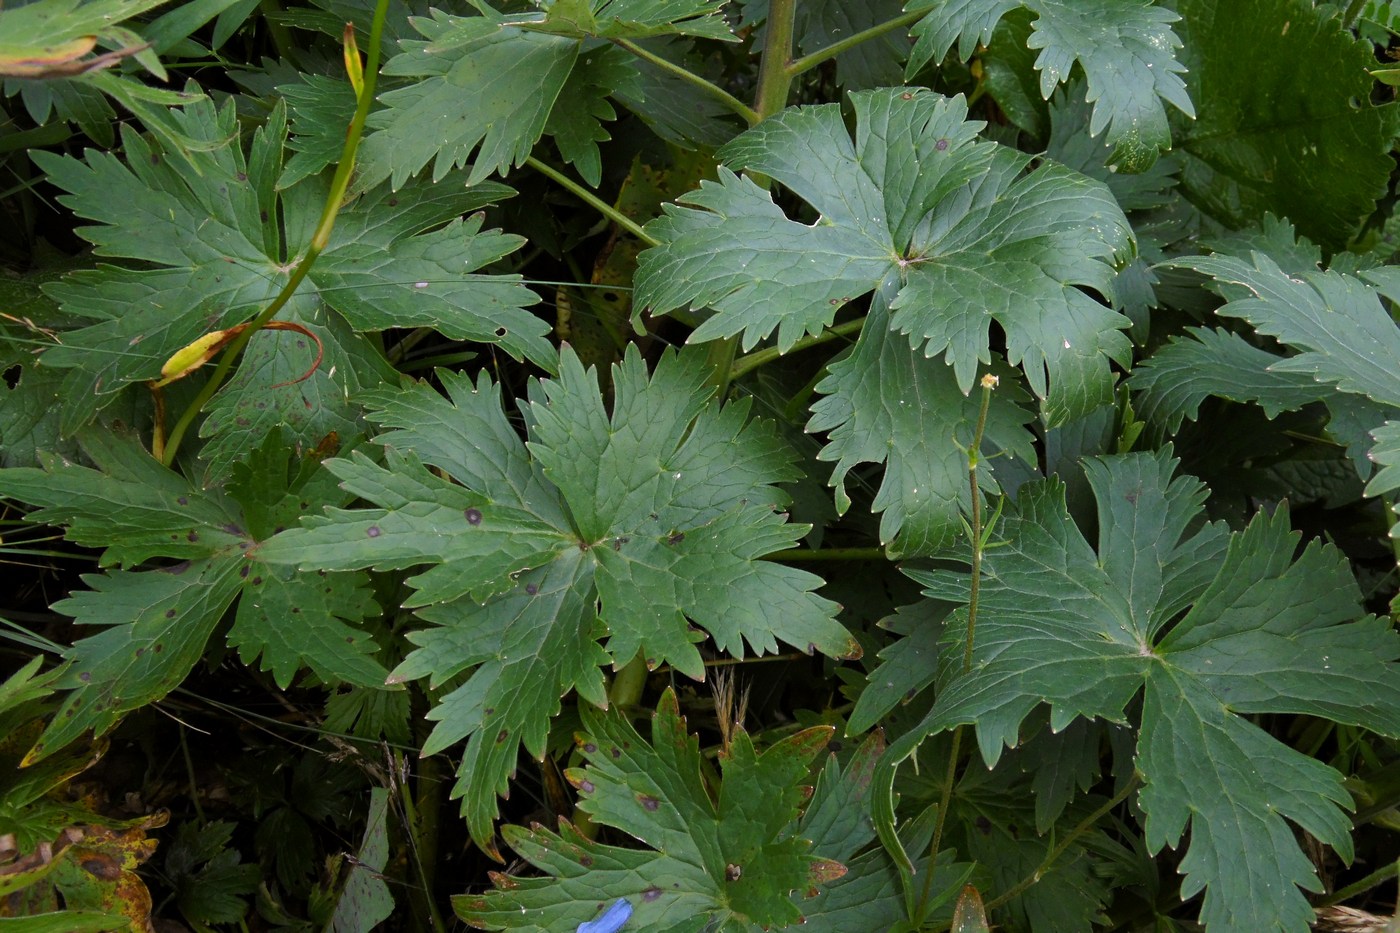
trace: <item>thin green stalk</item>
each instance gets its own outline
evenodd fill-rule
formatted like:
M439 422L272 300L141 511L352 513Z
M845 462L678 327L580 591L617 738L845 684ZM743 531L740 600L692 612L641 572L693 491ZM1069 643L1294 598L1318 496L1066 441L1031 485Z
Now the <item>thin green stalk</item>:
M764 46L760 62L758 83L755 98L755 124L785 108L793 78L785 71L792 55L796 0L770 0ZM723 401L727 396L733 377L733 368L738 349L738 336L711 343L709 354L713 384L717 386L719 399ZM767 188L768 181L764 176L751 175L751 180Z
M790 77L796 77L854 47L892 31L910 26L925 16L929 12L927 8L915 12L911 12L868 28L789 63L785 69Z
M764 119L782 110L786 105L793 78L790 72L796 9L796 0L770 0L755 103L758 120Z
M1395 861L1383 866L1354 883L1343 888L1326 897L1318 906L1324 907L1335 906L1371 890L1380 885L1400 878L1400 858Z
M825 328L821 333L800 338L785 352L775 347L769 347L746 354L737 358L731 368L731 379L737 379L758 368L789 354L797 352L860 332L866 319L862 317L856 320Z
M446 929L436 903L429 881L433 877L420 850L423 846L421 817L415 803L411 789L402 783L399 788L399 798L404 811L404 828L410 843L409 848L418 876L424 883L420 907L427 912L427 919L434 933L445 933ZM397 774L403 775L406 770L403 753L395 750L391 764ZM420 762L420 767L426 763L425 759ZM436 833L435 828L432 832L435 841ZM436 851L427 853L434 857Z
M967 449L968 478L971 500L970 536L972 549L970 587L962 669L963 677L971 672L980 589L980 577L984 546L981 498L977 477L981 445L984 436L992 391L999 381L995 375L987 374L981 379L982 395L978 418L971 443ZM931 893L933 870L946 825L947 815L957 774L957 762L964 725L955 728L930 847L929 864L931 869L926 872L917 908L917 915L922 919Z
M356 155L368 114L373 101L377 78L384 21L387 15L389 0L377 0L364 72L364 79L355 112L348 129L340 160L333 178L322 214L305 253L276 297L225 350L209 379L173 428L167 441L162 461L167 466L173 463L184 435L198 415L220 387L237 359L253 335L287 304L328 243L354 168Z
M188 745L185 728L182 723L178 732L180 744L187 771L189 782L190 801L201 826L207 825L207 819L199 801L199 790L191 754Z
M641 226L611 205L601 199L579 183L531 155L526 160L525 164L535 169L571 192L608 219L629 232L649 246L658 246L660 242L645 232Z
M741 117L751 126L759 121L758 113L722 88L694 73L649 51L632 41L624 38L613 38L612 43L691 85L716 100Z
M885 561L889 559L883 547L851 547L843 548L808 549L798 548L777 551L766 555L763 559L775 561L791 562L808 561Z
M639 704L648 672L645 656L639 653L615 675L608 693L609 703L622 708L633 707Z
M1060 857L1077 839L1128 798L1140 786L1140 778L1135 772L1117 794L1070 830L1048 853L1035 870L1003 893L985 903L985 909L989 912L1010 901L1038 882Z

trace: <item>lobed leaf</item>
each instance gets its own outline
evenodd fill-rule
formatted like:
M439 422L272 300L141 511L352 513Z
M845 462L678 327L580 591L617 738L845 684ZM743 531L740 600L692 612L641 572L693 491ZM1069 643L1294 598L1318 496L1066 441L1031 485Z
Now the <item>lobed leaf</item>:
M708 632L718 650L742 655L745 643L760 653L776 651L778 641L836 656L859 655L858 643L834 619L835 605L813 594L817 577L760 558L793 544L804 531L773 511L785 499L772 484L793 477L788 454L769 425L747 420L747 405L714 406L704 363L698 354L665 355L650 377L635 347L613 371L614 402L608 410L593 371L565 348L559 377L536 384L525 407L528 444L523 446L501 410L499 387L443 372L445 399L426 386L368 396L377 420L396 428L378 438L388 446L384 468L363 456L327 462L348 491L376 506L310 518L258 548L261 560L311 569L344 570L428 567L407 581L417 592L406 602L437 627L408 636L418 647L392 674L394 681L428 677L432 686L471 671L428 715L438 723L424 750L431 753L467 736L468 744L457 787L474 838L489 851L497 794L506 792L519 746L542 756L550 720L571 688L597 706L607 705L600 667L643 657L650 668L665 663L698 680L705 674L697 643Z
M1136 454L1087 460L1086 471L1100 512L1097 554L1073 525L1056 482L1025 486L998 528L1007 545L986 552L972 670L946 683L924 723L890 750L893 763L908 755L925 734L973 723L984 759L995 765L1003 747L1016 744L1022 720L1039 704L1048 703L1052 730L1080 718L1126 719L1130 702L1145 688L1137 766L1145 784L1141 796L1150 850L1177 843L1189 823L1192 835L1184 861L1184 896L1206 889L1201 921L1218 929L1305 930L1313 913L1296 889L1318 884L1286 821L1291 820L1346 856L1350 848L1341 775L1287 747L1242 717L1267 712L1306 713L1394 734L1400 730L1400 640L1377 620L1348 621L1360 615L1360 596L1343 556L1332 547L1312 544L1299 555L1284 512L1257 516L1242 533L1199 522L1205 487L1188 478L1171 479L1173 464L1165 455ZM966 601L969 586L965 574L911 571L933 597ZM965 627L954 614L946 629L952 639Z
M813 854L813 843L793 834L810 763L830 739L830 726L804 730L759 753L741 728L720 760L718 799L713 801L702 780L698 744L686 731L673 690L666 690L652 719L651 742L642 739L623 715L581 707L584 728L575 741L588 766L567 771L568 780L580 791L579 806L597 823L610 825L642 841L651 851L620 849L587 839L563 820L558 835L543 827L505 827L508 843L549 877L496 877L497 889L480 896L462 895L453 899L459 916L476 928L551 931L588 925L603 908L622 898L632 909L629 924L657 931L747 930L800 923L802 913L790 896L840 876L844 867Z
M762 173L783 183L818 211L812 225L787 218L765 191L722 168L719 182L704 184L647 228L663 244L640 255L637 302L660 314L685 306L714 309L690 338L697 341L741 335L745 349L776 331L780 350L832 323L839 308L891 278L899 283L889 324L930 357L944 353L964 393L970 389L978 363L990 363L988 328L994 319L1007 331L1009 362L1022 366L1053 423L1082 413L1108 397L1113 380L1107 364L1126 353L1125 319L1087 296L1080 285L1111 293L1111 258L1132 248L1130 228L1104 186L1048 162L1026 175L1027 158L975 138L981 124L966 122L966 103L920 91L885 90L852 94L857 116L854 140L847 132L836 104L787 110L740 136L718 153L727 166Z

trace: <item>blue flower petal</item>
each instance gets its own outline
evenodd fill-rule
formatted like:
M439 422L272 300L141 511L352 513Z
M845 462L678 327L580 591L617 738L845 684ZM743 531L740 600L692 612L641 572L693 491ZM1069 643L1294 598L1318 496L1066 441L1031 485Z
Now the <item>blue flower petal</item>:
M604 914L597 919L580 924L577 928L576 933L617 933L626 923L633 911L632 905L625 899L618 899Z

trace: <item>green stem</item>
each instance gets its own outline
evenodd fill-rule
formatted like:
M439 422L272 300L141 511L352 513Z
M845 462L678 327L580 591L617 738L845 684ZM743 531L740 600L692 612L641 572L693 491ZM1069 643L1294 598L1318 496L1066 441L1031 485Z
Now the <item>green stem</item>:
M420 814L415 802L413 790L402 782L399 786L399 794L404 813L405 831L409 837L410 844L409 848L421 885L422 896L421 902L415 901L416 909L426 912L428 922L434 933L445 933L446 929L433 895L432 880L435 874L436 827L425 827L423 821L425 814ZM404 775L406 771L402 752L394 751L392 766L397 774ZM435 811L440 805L440 793L425 795L424 803L430 803ZM419 786L427 775L420 771ZM429 835L433 845L432 849L426 848ZM440 775L432 774L433 781L440 781ZM420 769L426 764L427 759L420 759ZM434 868L427 867L431 861Z
M843 548L808 549L800 548L781 550L766 555L761 559L788 562L813 561L887 561L889 558L883 547L850 547Z
M930 844L930 856L915 914L921 922L926 913L938 853L946 825L946 815L951 803L952 790L957 780L957 766L964 726L960 724L955 728L947 760L933 835Z
M737 379L751 371L789 354L797 352L857 333L861 330L865 321L864 317L856 320L825 328L821 333L800 338L785 352L776 347L769 347L746 354L736 359L731 369L731 379Z
M925 16L929 12L927 8L914 12L908 13L853 34L846 38L793 61L787 65L786 70L790 77L795 77L856 46L895 30L911 26Z
M622 708L634 707L639 704L648 672L645 656L640 653L616 674L608 693L609 703Z
M632 41L621 38L613 38L613 43L664 71L686 82L716 100L741 117L751 126L759 121L758 113L722 88L683 67L665 59L649 51Z
M364 72L364 82L322 213L305 253L276 297L225 350L209 379L171 431L162 461L167 466L173 463L182 438L196 417L221 386L232 366L253 335L287 304L328 243L354 168L356 155L368 114L373 101L377 78L384 21L387 15L389 0L377 0Z
M970 534L972 551L970 587L962 669L962 675L966 676L972 669L974 641L980 591L980 578L984 544L983 539L981 497L977 479L977 469L980 459L980 449L985 431L992 389L997 385L997 377L987 374L981 379L982 395L978 418L971 443L967 450L968 480L971 498ZM933 834L930 844L929 870L925 875L917 909L918 918L923 918L930 894L933 871L945 827L953 789L957 777L956 767L962 732L964 727L961 723L955 730Z
M617 225L630 233L649 246L658 246L660 242L645 232L642 227L579 183L531 155L526 160L526 164L562 186Z
M793 79L785 70L791 57L795 20L796 0L770 0L764 46L760 63L753 122L757 123L779 112L785 107ZM721 402L726 398L733 378L732 370L738 350L738 336L711 343L709 354L712 375L711 381L718 389L717 395ZM751 180L766 188L769 180L764 177L750 174Z
M1075 840L1097 824L1101 819L1126 800L1140 786L1140 777L1135 773L1117 794L1070 830L1047 854L1038 867L1015 885L995 898L985 903L985 909L989 912L1008 902L1038 882Z
M207 820L199 800L199 789L191 754L189 748L184 727L182 723L179 732L180 744L186 766L190 786L189 791L191 803L201 826L207 825Z
M785 108L794 75L790 73L796 6L796 0L770 0L755 103L757 122L775 114Z
M1387 882L1400 878L1400 858L1395 862L1385 865L1361 879L1335 892L1324 899L1318 906L1325 907L1335 906Z

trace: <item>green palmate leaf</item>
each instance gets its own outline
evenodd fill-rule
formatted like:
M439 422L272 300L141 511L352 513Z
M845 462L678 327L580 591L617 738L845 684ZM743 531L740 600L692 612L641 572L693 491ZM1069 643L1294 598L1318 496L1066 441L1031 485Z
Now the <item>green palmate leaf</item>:
M1363 271L1358 277L1330 271L1284 271L1269 255L1254 252L1251 259L1222 255L1184 258L1174 263L1213 276L1227 302L1216 313L1244 319L1259 331L1300 352L1295 356L1275 362L1271 368L1276 372L1307 374L1319 382L1336 384L1342 390L1364 394L1379 402L1400 407L1400 377L1393 362L1400 357L1400 333L1381 301L1382 295L1393 300L1400 295L1400 279L1385 269Z
M1005 14L1023 6L1036 16L1028 47L1040 51L1034 66L1040 74L1040 96L1047 101L1056 87L1068 80L1076 64L1088 79L1086 101L1095 105L1089 132L1094 137L1107 130L1105 141L1114 148L1112 162L1123 171L1137 172L1151 167L1160 151L1171 148L1172 139L1164 103L1170 103L1189 117L1195 117L1193 104L1180 75L1187 70L1174 53L1183 45L1171 28L1180 16L1150 0L1024 0L917 0L909 5L910 11L927 10L927 15L913 28L917 39L907 70L910 75L932 59L942 59L956 41L961 58L970 58L979 44L988 44L998 23Z
M541 14L512 17L511 21L527 28L575 38L642 38L660 35L685 35L737 42L726 21L723 11L725 0L534 0L542 10Z
M506 827L506 839L524 858L552 877L499 878L495 892L453 898L458 915L475 927L547 932L570 929L597 918L601 907L623 898L631 908L630 926L667 933L702 930L743 931L784 927L802 920L802 909L791 896L841 876L844 866L814 854L814 842L794 832L811 763L830 739L831 727L805 729L759 753L741 728L720 760L722 780L713 801L702 779L698 741L686 733L673 690L667 689L653 718L650 744L637 734L624 715L582 708L583 730L576 742L589 766L566 773L579 792L579 806L596 823L612 826L644 843L654 852L622 849L591 841L562 821L559 835L544 828Z
M564 159L576 165L591 185L599 183L601 165L597 142L610 138L602 123L616 116L606 97L629 98L640 105L647 95L635 62L622 52L582 40L601 38L637 38L682 34L734 40L714 0L669 0L663 3L634 0L556 0L539 14L456 16L434 10L432 18L415 18L412 22L425 41L403 41L405 51L387 63L384 74L414 78L410 85L382 95L385 109L370 116L371 133L362 147L360 184L365 187L387 178L396 189L432 161L434 182L472 159L468 185L522 164L545 133L554 138Z
M971 444L981 400L961 393L950 368L911 349L906 340L889 330L889 314L883 299L889 289L883 289L875 296L867 322L851 355L829 366L829 375L815 387L827 396L814 404L808 432L832 431L818 459L838 462L832 477L839 512L851 506L844 484L850 470L862 462L884 462L886 467L881 486L870 508L881 513L880 538L891 557L932 554L951 542L960 530L959 515L972 504L965 445ZM990 408L982 448L988 455L999 450L1026 463L1035 464L1033 438L1022 426L1032 415L1011 402L1009 383ZM991 468L980 470L979 482L995 493Z
M438 723L424 748L429 754L470 735L457 789L475 839L489 848L498 792L504 793L521 743L533 755L543 755L550 720L571 688L596 705L606 706L600 666L626 664L640 653L651 668L664 662L699 680L705 672L692 622L708 632L721 652L775 651L778 641L840 657L860 653L856 642L832 617L837 607L812 593L819 578L757 558L793 544L806 531L773 511L785 497L770 484L795 477L786 450L768 424L746 423L747 405L714 408L700 355L666 355L650 380L634 347L613 374L615 401L609 414L593 373L566 348L561 378L536 384L526 407L528 450L507 421L495 386L442 373L447 399L425 386L365 396L377 420L393 428L377 440L387 445L387 469L363 457L327 462L347 490L377 506L310 519L259 548L262 560L328 570L428 567L408 581L416 592L405 602L436 627L408 636L418 647L393 674L396 681L429 676L433 688L475 669L429 713Z
M1393 103L1378 107L1369 104L1373 80L1366 70L1376 66L1370 43L1359 42L1341 25L1341 19L1304 0L1269 0L1244 6L1219 0L1183 0L1175 6L1184 19L1177 27L1184 40L1189 87L1202 115L1178 137L1184 155L1183 190L1195 205L1229 227L1247 226L1269 211L1290 218L1305 235L1333 250L1343 247L1383 193L1393 166L1388 152L1400 124L1400 112Z
M78 215L101 224L80 229L100 254L149 264L140 268L99 267L75 274L48 288L66 308L97 323L68 334L43 360L48 365L67 369L65 429L76 429L128 382L155 378L170 355L204 334L254 317L281 289L319 218L327 191L324 179L309 177L285 193L275 190L287 129L279 107L245 154L236 143L236 116L232 105L217 111L207 102L187 108L178 121L188 136L205 141L207 149L190 155L190 164L168 160L164 151L132 132L125 132L126 161L91 151L84 160L36 152L51 180L70 193L61 197ZM475 270L516 249L519 239L481 230L481 219L451 220L509 193L495 184L468 189L452 185L367 196L342 210L334 235L287 314L317 328L326 341L326 370L306 382L280 388L252 373L242 381L276 395L276 411L308 411L300 436L311 443L358 415L344 397L351 390L380 380L385 374L366 362L374 357L339 321L339 314L355 332L431 325L452 338L487 341L548 366L554 355L542 337L548 326L522 309L535 299L516 277L476 275ZM270 333L257 336L249 365L300 375L314 362L313 351ZM236 417L215 422L234 428ZM236 450L246 437L226 442Z
M385 109L373 115L369 125L378 131L367 136L361 148L362 185L388 178L395 190L432 160L435 183L476 154L468 180L469 186L524 162L539 137L578 56L579 42L566 37L522 30L487 17L457 17L434 9L432 19L416 18L412 23L427 41L404 41L406 51L386 63L384 74L414 78L413 84L381 95Z
M72 663L57 685L71 690L63 707L30 755L35 758L57 749L91 728L98 736L112 728L123 713L159 699L178 686L204 653L208 638L234 600L243 595L228 639L250 664L258 658L284 688L302 666L310 666L325 680L381 687L388 673L370 655L377 647L354 623L378 612L362 574L333 581L315 573L295 574L262 565L251 552L259 537L259 513L293 516L305 510L303 495L319 491L302 477L288 482L288 454L273 434L254 454L269 487L245 511L238 500L251 495L237 489L233 497L191 484L152 459L135 438L109 429L85 431L79 438L94 467L83 467L50 455L42 468L0 469L0 494L39 506L30 519L67 526L67 537L81 545L106 547L101 562L128 568L82 577L88 588L54 605L81 624L103 627L99 633L77 641L65 655ZM331 497L344 496L332 486L320 491ZM132 569L156 559L161 563L148 569Z
M886 761L899 762L929 733L973 723L984 759L995 765L1004 746L1015 745L1022 720L1039 704L1048 703L1051 728L1060 730L1080 716L1123 721L1129 704L1144 689L1137 761L1149 851L1178 843L1189 822L1191 839L1181 866L1184 898L1206 889L1200 918L1212 930L1306 930L1314 914L1296 888L1319 889L1312 865L1297 847L1289 819L1349 859L1348 797L1337 772L1281 743L1243 717L1263 713L1310 714L1394 734L1400 731L1400 640L1383 621L1360 617L1360 596L1343 557L1332 547L1311 544L1295 559L1298 536L1288 531L1286 514L1258 515L1242 533L1200 522L1205 488L1191 478L1172 479L1168 456L1140 454L1084 461L1098 507L1097 555L1073 524L1056 481L1024 487L997 532L1008 544L986 552L972 669L946 683L924 723L892 748ZM911 572L937 599L967 600L968 577L950 572ZM964 630L955 613L947 627L949 634Z
M1112 258L1132 250L1131 234L1121 211L1102 184L1048 162L1026 175L1029 158L974 137L982 124L965 121L966 103L922 91L892 89L853 94L858 121L853 141L835 104L785 111L739 137L718 153L725 163L718 183L706 183L647 227L663 244L641 255L636 306L662 313L684 306L714 309L690 339L700 341L742 334L746 349L776 330L782 350L831 323L840 307L888 279L898 286L889 323L929 357L945 353L962 391L970 390L978 365L990 362L989 328L994 320L1006 330L1008 361L1023 366L1052 423L1092 408L1111 394L1110 359L1122 358L1129 345L1118 329L1129 323L1076 286L1111 294ZM743 168L773 177L801 196L820 215L813 225L788 218L764 190L728 169Z
M1172 337L1167 345L1137 366L1126 384L1138 394L1135 411L1142 419L1163 425L1169 431L1176 432L1184 419L1196 420L1200 404L1209 396L1219 396L1238 402L1257 402L1269 418L1319 400L1328 392L1307 374L1279 370L1285 359L1256 347L1229 331L1201 328L1187 328L1185 336Z

